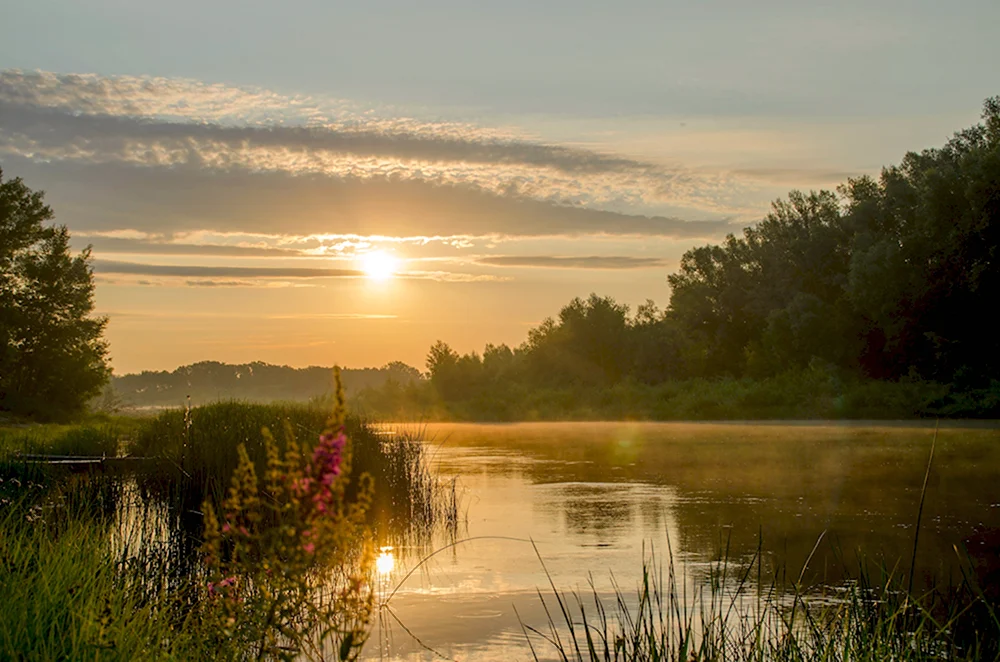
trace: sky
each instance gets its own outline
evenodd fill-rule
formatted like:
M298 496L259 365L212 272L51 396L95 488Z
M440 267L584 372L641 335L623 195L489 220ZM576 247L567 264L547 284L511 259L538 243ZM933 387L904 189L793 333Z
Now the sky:
M491 343L521 344L530 329L576 296L609 295L634 307L648 299L668 305L667 280L685 251L754 224L787 191L829 188L898 161L906 151L934 147L977 120L983 99L1000 93L1000 4L994 0L838 2L708 0L704 2L461 2L450 0L338 2L37 0L5 6L0 29L0 169L45 194L78 248L93 246L97 312L106 316L114 371L167 370L199 360L364 367L400 360L422 368L429 345L440 338L464 353Z

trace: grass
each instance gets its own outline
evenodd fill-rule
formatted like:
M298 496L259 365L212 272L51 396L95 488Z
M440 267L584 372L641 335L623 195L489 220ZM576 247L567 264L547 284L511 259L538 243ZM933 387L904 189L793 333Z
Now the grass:
M550 580L551 594L548 601L539 593L548 619L546 628L521 624L535 658L582 662L654 661L673 662L862 662L948 660L994 660L1000 653L1000 624L995 607L970 578L957 587L918 594L907 593L905 577L884 569L877 580L866 572L867 563L839 590L828 587L805 588L800 581L787 582L783 569L766 570L760 552L746 564L736 564L724 556L712 563L702 581L679 575L671 554L664 570L652 554L644 561L640 583L633 596L616 585L610 606L592 585L590 594L560 592Z
M74 425L56 424L26 424L10 427L0 427L0 457L8 458L18 453L31 454L116 456L123 445L127 445L142 425L141 419L117 417L113 418L98 418Z
M0 509L0 592L5 597L0 603L0 660L98 660L166 659L179 652L181 658L196 657L185 642L196 632L177 628L180 614L150 575L137 572L112 546L113 517L105 509L92 507L96 491L107 497L115 485L90 482L64 485L62 500L50 499L41 506L34 498Z
M326 424L330 410L319 406L298 404L258 404L239 402L222 402L186 410L169 410L146 422L138 431L132 451L137 455L162 458L175 470L171 475L146 476L144 487L153 492L158 491L181 512L199 509L204 498L212 499L217 507L237 465L237 446L244 443L261 476L264 470L265 454L261 429L268 428L280 442L292 435L304 448L312 448ZM380 433L376 426L351 415L346 422L346 431L351 441L353 478L366 473L375 481L375 500L370 511L383 538L402 535L425 537L437 525L455 528L458 520L458 505L453 491L442 485L431 473L424 445L407 436L387 436ZM358 480L353 480L347 491L350 496Z

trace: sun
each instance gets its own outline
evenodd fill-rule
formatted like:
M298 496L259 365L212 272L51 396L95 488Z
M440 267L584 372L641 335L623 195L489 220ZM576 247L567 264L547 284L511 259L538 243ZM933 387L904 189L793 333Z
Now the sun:
M395 257L382 251L374 251L360 256L361 269L369 279L383 281L391 278L395 275L400 261Z

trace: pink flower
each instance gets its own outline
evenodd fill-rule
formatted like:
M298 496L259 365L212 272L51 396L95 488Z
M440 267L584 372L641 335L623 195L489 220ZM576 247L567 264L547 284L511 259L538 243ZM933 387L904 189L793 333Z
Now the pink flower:
M230 576L217 583L209 582L207 586L210 596L214 596L221 593L221 589L236 585L236 576Z
M221 529L223 533L229 533L231 529L231 527L229 523L228 522L223 525Z
M308 554L313 554L315 550L315 546L312 542L308 542L302 545L302 549Z
M339 475L342 458L342 453L347 441L342 431L335 434L330 433L321 435L313 453L313 465L316 472L321 475L330 474Z

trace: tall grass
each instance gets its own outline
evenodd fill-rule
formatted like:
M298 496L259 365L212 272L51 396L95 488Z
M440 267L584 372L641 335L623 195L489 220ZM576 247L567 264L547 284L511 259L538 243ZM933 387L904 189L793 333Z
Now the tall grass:
M617 583L609 605L591 581L590 593L561 593L550 579L551 593L548 602L540 592L548 622L542 629L521 622L535 659L557 659L566 662L658 661L671 662L807 662L965 660L994 660L1000 653L1000 624L995 607L970 578L955 587L913 595L907 592L905 576L883 570L878 579L871 576L862 562L854 580L840 587L803 587L800 582L787 582L783 570L765 570L760 552L747 564L738 564L724 557L711 564L705 577L698 579L680 574L671 554L665 568L651 555L644 558L641 579L634 594L625 592Z
M291 436L306 450L313 446L326 425L330 410L319 406L296 404L255 404L239 402L224 402L185 410L169 410L146 422L138 432L133 449L134 454L165 459L164 473L173 467L174 473L146 477L142 484L144 489L165 496L178 513L198 511L204 498L220 504L238 461L237 448L242 443L262 476L266 459L261 429L268 428L280 442ZM453 490L445 489L431 473L424 445L406 435L384 435L375 426L355 416L346 419L346 433L351 441L352 479L347 491L349 499L360 475L367 473L374 480L375 496L371 512L383 535L400 534L422 535L438 524L453 528L457 520L457 504Z
M190 659L213 654L197 641L203 636L193 622L185 623L185 614L175 596L165 593L166 584L147 567L136 565L113 541L118 531L114 508L95 507L94 499L115 501L121 497L120 480L73 480L43 500L8 501L0 511L0 634L0 660L115 660Z
M44 425L28 425L17 427L0 427L0 457L7 458L20 454L42 454L76 456L116 456L123 447L127 447L142 423L140 419L115 418L104 420L91 421L80 424L72 425L48 424Z

